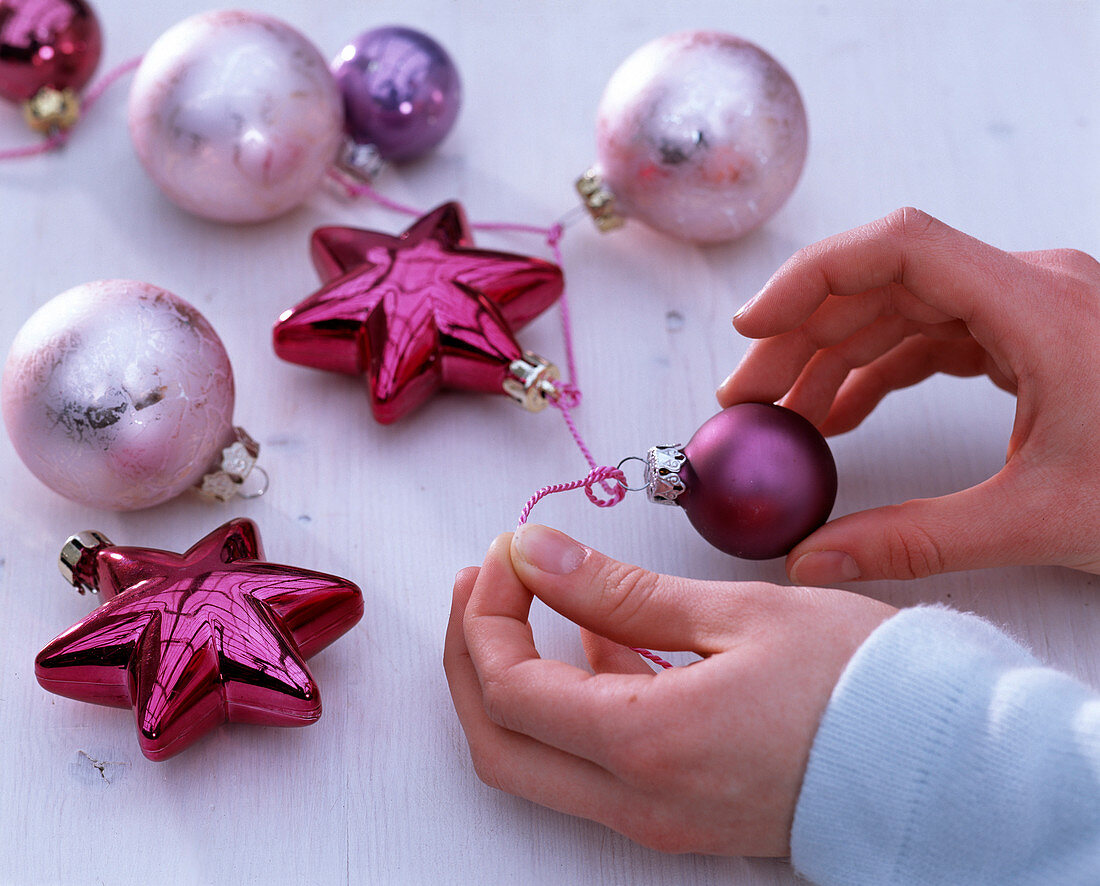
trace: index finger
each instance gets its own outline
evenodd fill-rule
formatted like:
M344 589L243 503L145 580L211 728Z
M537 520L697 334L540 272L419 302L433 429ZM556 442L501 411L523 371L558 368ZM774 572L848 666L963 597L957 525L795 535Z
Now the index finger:
M650 715L649 693L657 679L653 674L594 674L568 664L539 657L527 618L533 594L521 583L511 564L509 534L495 540L479 573L465 613L463 627L468 651L480 682L488 716L500 726L609 768L609 749L616 748L633 728L650 729L643 720Z
M993 306L991 295L1012 288L1014 277L1026 264L1017 258L965 234L914 208L903 208L879 220L823 240L799 251L774 274L753 300L741 310L733 322L740 333L751 338L765 338L793 329L807 320L829 295L848 296L898 285L922 303L970 325L996 322L998 316L1027 308L1002 299Z

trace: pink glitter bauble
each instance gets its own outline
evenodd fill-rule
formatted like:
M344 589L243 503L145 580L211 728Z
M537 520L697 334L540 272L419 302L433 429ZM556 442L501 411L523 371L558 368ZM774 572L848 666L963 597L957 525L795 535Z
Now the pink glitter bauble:
M198 216L224 222L255 222L274 218L300 204L317 189L328 166L334 161L343 137L343 103L325 59L305 37L282 21L257 13L222 11L197 15L172 27L152 45L136 73L130 93L129 124L131 138L140 161L160 189L175 203Z
M195 308L169 292L139 281L113 280L83 284L55 297L35 312L18 333L9 352L2 379L3 418L19 457L44 484L71 500L97 508L129 510L152 506L175 496L202 478L233 438L234 381L227 354L216 332Z
M615 198L617 210L675 238L701 243L730 242L758 226L775 213L793 191L804 163L807 146L807 120L798 89L786 70L762 49L740 38L712 31L692 31L665 36L641 47L615 71L600 102L597 118L597 171Z

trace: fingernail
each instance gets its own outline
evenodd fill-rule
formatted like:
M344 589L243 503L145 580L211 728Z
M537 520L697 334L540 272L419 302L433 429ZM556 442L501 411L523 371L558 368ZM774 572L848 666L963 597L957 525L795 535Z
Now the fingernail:
M736 320L738 319L751 308L759 296L755 295L744 303L740 309L734 314L733 319Z
M801 585L817 585L851 581L859 578L861 574L860 568L851 556L846 553L838 551L817 551L806 553L797 559L791 569L791 577L794 582Z
M516 534L514 541L519 556L533 567L547 573L558 575L564 575L572 572L580 566L587 553L587 549L566 535L550 528L540 525L523 525Z
M723 395L723 393L727 387L731 382L736 374L735 372L728 375L717 388L715 392L716 398L721 402Z

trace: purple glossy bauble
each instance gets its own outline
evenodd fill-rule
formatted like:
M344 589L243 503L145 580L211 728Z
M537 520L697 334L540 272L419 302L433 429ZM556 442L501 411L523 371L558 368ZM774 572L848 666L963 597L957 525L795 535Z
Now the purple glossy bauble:
M456 119L461 101L461 84L456 66L442 46L426 34L409 28L389 26L366 31L344 47L332 64L332 71L344 100L347 132L355 142L373 145L382 159L397 162L415 159L432 149L448 134Z
M714 546L727 553L747 559L767 559L782 556L827 520L833 506L837 488L836 466L827 443L813 425L799 414L776 405L745 403L729 407L702 424L684 449L688 461L680 471L686 489L677 499L697 531Z

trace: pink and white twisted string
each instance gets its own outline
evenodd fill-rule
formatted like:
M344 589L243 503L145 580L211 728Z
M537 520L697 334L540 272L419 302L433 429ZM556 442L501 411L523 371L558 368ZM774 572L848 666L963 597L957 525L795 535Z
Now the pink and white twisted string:
M569 432L589 466L589 473L583 478L565 483L549 484L538 489L526 502L520 514L517 526L525 524L534 506L543 498L552 494L581 489L592 503L601 508L611 507L622 501L628 488L627 480L620 468L598 464L577 426L571 411L581 403L582 394L578 386L572 324L567 294L563 292L559 300L561 327L565 349L568 381L555 383L557 395L548 401L560 412ZM527 233L543 237L559 266L563 265L561 242L566 227L561 221L547 227L505 222L481 222L470 225L474 230ZM382 207L413 217L419 217L422 213L415 209L383 196L368 184L351 180L334 169L330 174L350 196L367 197ZM662 668L668 669L674 666L653 651L640 647L627 648Z

